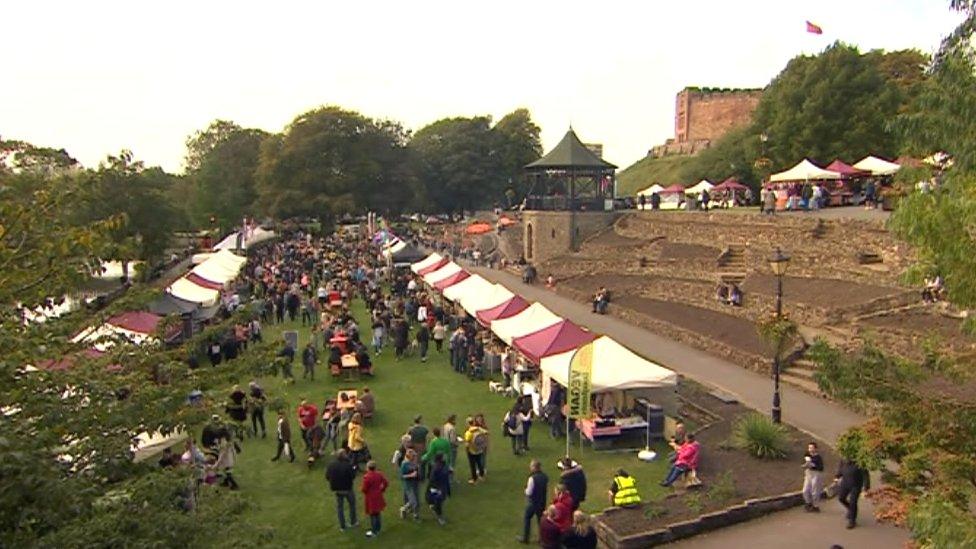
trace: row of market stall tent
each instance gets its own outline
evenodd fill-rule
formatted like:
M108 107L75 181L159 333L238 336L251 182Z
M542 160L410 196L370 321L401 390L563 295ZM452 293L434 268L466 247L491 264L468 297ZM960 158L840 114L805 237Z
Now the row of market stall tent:
M790 169L771 175L769 181L775 183L818 181L830 181L872 176L881 177L893 175L900 169L901 165L873 156L868 156L851 166L837 159L824 169L808 159L804 159ZM656 183L639 191L636 195L648 197L656 193L661 200L659 209L677 209L685 200L685 195L699 195L704 189L714 196L720 193L731 193L734 199L736 193L744 192L749 188L730 177L716 186L706 179L688 188L677 184L665 187ZM644 209L650 209L650 205L646 202ZM733 198L730 204L736 203Z
M483 326L488 328L503 342L516 349L553 381L566 385L569 365L577 348L593 342L592 389L593 393L646 388L670 387L677 385L677 373L645 359L607 336L601 336L553 313L541 303L531 303L502 285L488 281L479 275L470 273L448 258L434 253L409 267L429 286L440 292L444 298L460 306Z

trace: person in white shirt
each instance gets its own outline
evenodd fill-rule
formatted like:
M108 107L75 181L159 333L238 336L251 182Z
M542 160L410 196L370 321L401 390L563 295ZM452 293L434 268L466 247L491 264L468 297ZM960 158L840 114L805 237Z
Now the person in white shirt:
M411 278L407 284L407 288L408 292L413 292L417 290L417 283L415 278Z

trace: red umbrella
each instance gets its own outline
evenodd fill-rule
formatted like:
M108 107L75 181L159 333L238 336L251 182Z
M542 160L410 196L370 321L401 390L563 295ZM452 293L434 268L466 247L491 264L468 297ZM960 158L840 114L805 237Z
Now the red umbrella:
M476 222L467 227L468 228L464 231L468 234L475 235L485 234L493 231L492 226L487 223L481 222Z
M517 224L517 221L513 219L506 217L501 217L498 222L501 226L505 227Z

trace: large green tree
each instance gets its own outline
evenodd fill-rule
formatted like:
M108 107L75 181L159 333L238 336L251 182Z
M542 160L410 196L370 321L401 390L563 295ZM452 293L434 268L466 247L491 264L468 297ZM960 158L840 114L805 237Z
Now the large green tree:
M392 121L371 119L355 112L330 106L316 109L296 117L282 135L270 137L263 143L257 170L257 185L259 204L266 213L280 217L301 216L330 216L374 210L386 213L398 213L409 207L416 193L412 176L410 155L407 146L408 134L400 124Z
M543 153L540 138L540 129L534 122L529 111L524 108L519 108L504 116L493 126L492 131L495 137L502 170L501 177L506 183L506 193L510 188L516 197L521 197L527 190L520 183L524 182L523 171L524 166L538 159Z
M118 156L110 156L95 170L86 173L81 176L80 200L70 207L79 225L118 215L124 216L125 223L115 229L110 244L101 251L104 259L156 261L163 258L174 229L180 222L179 212L169 199L168 191L176 179L158 167L146 167L142 162L134 160L131 151L122 151Z
M132 310L154 292L135 286L129 294L94 316L82 311L43 323L24 323L21 309L47 306L51 300L78 290L87 280L87 270L115 241L128 216L121 208L101 217L81 220L63 213L88 199L91 181L75 177L50 178L34 172L0 174L0 377L0 409L4 412L0 433L0 547L78 547L261 546L268 543L268 532L239 520L245 500L235 494L199 494L191 508L192 471L163 473L156 466L135 464L130 453L131 436L143 431L171 432L183 426L192 434L213 409L186 406L186 395L192 390L212 391L226 388L231 380L261 372L260 366L267 363L268 351L259 348L238 360L204 372L189 370L183 362L187 348L164 349L155 345L132 346L119 341L103 359L86 359L76 354L84 346L70 341L80 327L95 325L119 311ZM45 369L44 364L74 356L72 368ZM225 326L216 326L188 344L191 348ZM129 170L105 165L102 170Z
M268 137L268 133L258 129L243 128L232 122L216 119L206 129L198 131L188 138L186 159L187 175L192 192L188 207L194 226L207 226L212 218L224 230L239 225L243 217L253 213L256 196L255 176L262 142Z
M501 201L504 186L508 184L505 170L497 144L496 134L492 133L490 117L481 116L470 118L448 118L437 121L417 131L409 144L419 158L419 175L425 187L431 206L442 212L460 213Z

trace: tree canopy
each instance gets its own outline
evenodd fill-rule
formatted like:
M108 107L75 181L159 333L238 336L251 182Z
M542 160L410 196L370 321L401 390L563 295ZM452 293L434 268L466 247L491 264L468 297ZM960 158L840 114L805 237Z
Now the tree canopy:
M270 135L263 130L243 128L232 122L217 119L205 129L197 132L187 140L187 175L192 193L187 205L191 221L198 227L208 226L212 217L221 229L227 230L240 224L243 217L254 214L255 208L256 190L255 175L258 165L261 144Z
M347 213L360 213L368 209L393 213L402 211L411 201L414 189L407 146L408 134L401 125L393 121L372 119L358 113L331 106L316 109L296 117L282 134L265 140L261 148L257 171L257 186L259 201L265 213L280 217L303 216L335 216Z

